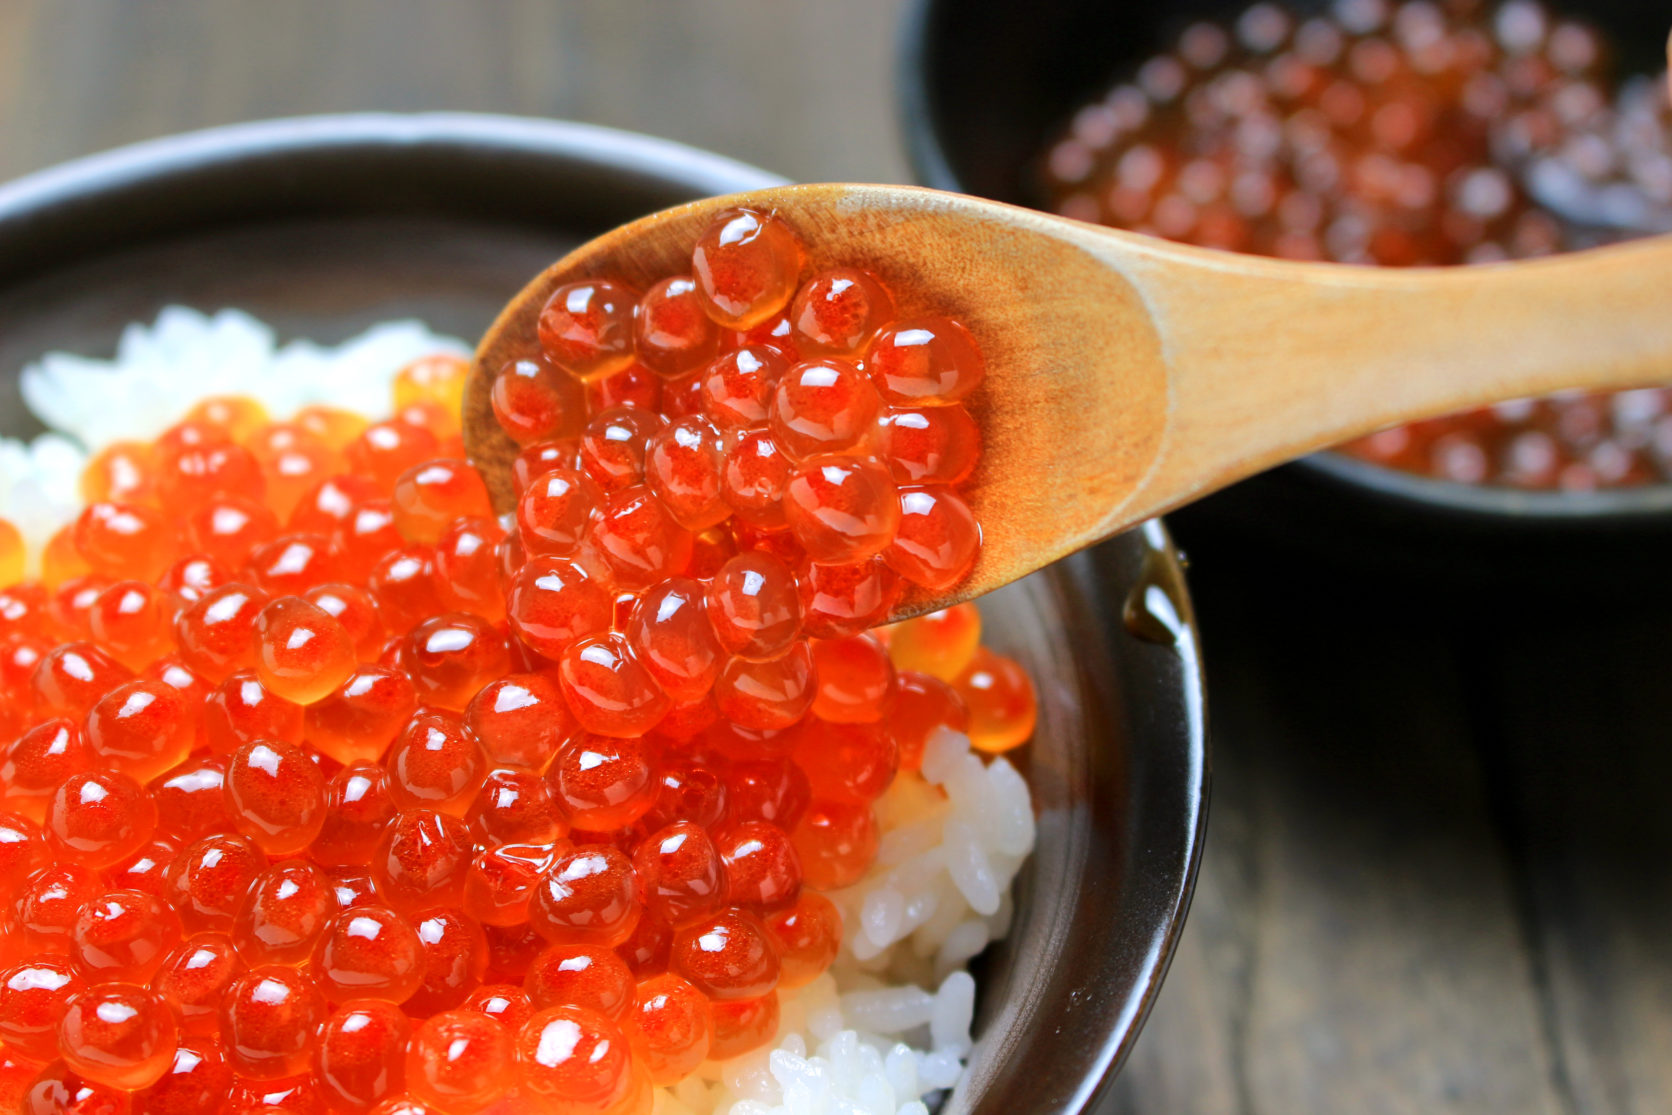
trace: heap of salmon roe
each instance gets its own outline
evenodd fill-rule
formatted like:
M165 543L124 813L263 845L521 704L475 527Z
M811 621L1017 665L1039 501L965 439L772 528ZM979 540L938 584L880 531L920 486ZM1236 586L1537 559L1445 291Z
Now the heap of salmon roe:
M774 1039L782 994L812 982L836 957L843 927L827 892L859 881L878 852L874 802L944 726L995 752L1022 744L1034 726L1034 690L1018 666L980 646L979 614L968 604L881 629L901 581L943 586L967 570L978 537L957 488L975 462L975 425L961 403L981 376L975 344L948 318L898 319L876 279L851 269L802 279L795 239L773 217L736 212L702 238L692 271L641 294L607 282L559 293L542 322L545 348L503 372L494 400L524 443L520 504L502 520L461 450L456 412L468 366L439 356L407 368L396 381L393 417L374 422L319 406L273 422L249 399L210 399L153 442L112 445L87 466L85 511L45 547L33 581L16 531L0 531L0 764L0 1054L23 1112L557 1112L584 1115L649 1112L651 1090Z
M1533 257L1672 227L1672 103L1665 78L1634 77L1614 87L1603 37L1584 22L1558 18L1535 0L1335 0L1326 11L1299 16L1274 3L1256 3L1231 23L1198 22L1105 97L1082 108L1043 159L1045 194L1059 213L1211 247L1282 257L1399 266L1474 263ZM1672 390L1658 388L1609 394L1576 393L1522 400L1390 429L1342 447L1363 460L1456 482L1536 489L1582 490L1672 481Z

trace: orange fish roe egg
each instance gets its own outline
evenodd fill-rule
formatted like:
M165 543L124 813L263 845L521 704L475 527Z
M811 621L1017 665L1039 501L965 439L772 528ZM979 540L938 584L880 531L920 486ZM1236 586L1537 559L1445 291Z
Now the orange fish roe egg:
M446 355L411 363L394 378L391 415L359 416L317 405L277 423L244 398L209 398L153 443L112 446L87 466L85 510L43 550L41 582L24 582L0 526L0 793L0 881L16 898L0 916L0 1045L28 1061L28 1082L64 1110L72 1093L119 1111L641 1114L659 1087L773 1040L786 993L829 970L843 935L829 892L859 883L878 859L877 801L940 730L966 731L986 751L1019 745L1033 729L1034 693L1015 664L979 649L980 616L966 604L873 632L907 591L954 587L979 554L979 525L959 489L978 466L982 360L976 339L932 307L900 306L875 274L838 266L810 276L790 224L769 214L733 209L700 236L688 270L637 289L599 278L552 292L532 340L492 380L492 412L517 446L514 505L495 508L482 479L453 447L468 363Z

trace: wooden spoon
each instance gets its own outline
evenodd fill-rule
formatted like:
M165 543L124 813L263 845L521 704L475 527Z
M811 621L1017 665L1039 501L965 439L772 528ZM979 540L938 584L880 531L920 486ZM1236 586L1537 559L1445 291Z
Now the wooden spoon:
M1527 262L1446 269L1390 269L1280 261L1184 246L974 198L917 188L865 185L803 185L701 201L645 217L585 244L543 273L510 302L483 339L465 401L465 441L502 510L513 502L510 466L517 449L498 427L488 402L491 377L512 357L534 349L536 316L554 287L579 279L612 277L640 287L689 270L692 244L718 211L740 204L778 212L802 234L813 269L845 264L870 268L892 288L901 313L946 312L969 326L986 353L988 377L971 401L984 437L982 464L965 491L983 526L983 550L971 576L953 592L902 599L899 618L987 592L1124 529L1282 462L1387 426L1508 399L1571 388L1616 389L1672 380L1672 235Z

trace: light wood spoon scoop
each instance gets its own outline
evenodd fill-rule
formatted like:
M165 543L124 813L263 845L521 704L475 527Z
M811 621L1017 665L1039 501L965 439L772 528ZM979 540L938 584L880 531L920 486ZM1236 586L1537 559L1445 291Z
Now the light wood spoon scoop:
M510 466L517 450L492 417L490 379L510 357L533 349L537 314L553 288L581 278L615 277L640 287L689 270L692 244L718 211L740 205L775 211L803 236L812 269L841 265L869 267L890 286L901 313L947 312L968 326L984 349L989 374L971 402L984 435L982 465L965 490L983 527L983 550L971 576L952 593L903 598L897 618L980 595L1113 534L1280 463L1395 423L1566 388L1615 389L1672 381L1672 236L1527 262L1444 269L1391 269L1287 262L1188 247L974 198L915 188L862 185L804 185L705 200L643 218L584 244L541 275L511 301L482 341L465 402L465 440L502 511L513 503Z

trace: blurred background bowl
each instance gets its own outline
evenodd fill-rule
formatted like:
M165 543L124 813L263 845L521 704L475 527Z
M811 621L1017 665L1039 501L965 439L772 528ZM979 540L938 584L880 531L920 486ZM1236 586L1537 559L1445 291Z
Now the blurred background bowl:
M1395 572L1482 586L1504 583L1520 586L1591 566L1602 556L1625 583L1658 587L1672 535L1672 483L1595 492L1537 492L1449 483L1324 452L1257 477L1174 516L1185 542L1258 534L1286 549ZM1162 5L1100 0L918 0L908 7L902 33L899 79L902 126L915 172L922 184L1042 208L1034 173L1043 150L1076 110L1172 44L1192 21L1232 19L1254 0L1180 0ZM1620 74L1659 72L1665 65L1666 8L1649 0L1589 0L1550 4L1556 10L1601 26L1614 49ZM1279 0L1279 6L1304 15L1328 8L1322 0Z
M760 188L782 181L759 169L680 145L602 128L490 116L454 115L350 115L241 125L152 142L85 159L0 187L0 431L19 436L35 431L16 393L21 367L50 349L108 358L125 323L151 320L167 304L248 310L290 338L335 342L381 320L416 315L440 331L473 340L528 278L577 243L636 216L702 196ZM1012 933L983 956L973 1069L948 1110L1010 1115L1019 1110L1081 1111L1129 1052L1171 959L1199 863L1209 773L1196 634L1176 555L1159 524L1151 524L982 600L990 641L1028 665L1040 694L1039 735L1022 756L1040 814L1039 847L1019 881ZM1116 619L1133 596L1152 619L1133 634Z

